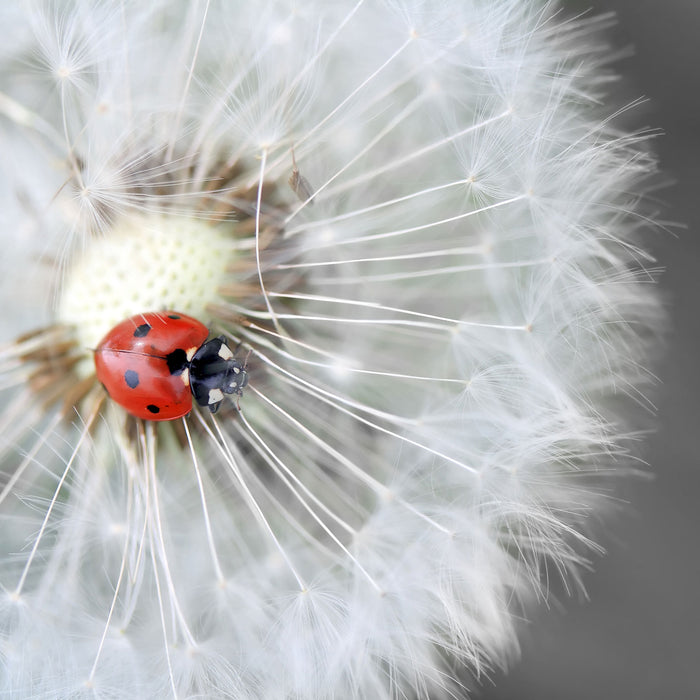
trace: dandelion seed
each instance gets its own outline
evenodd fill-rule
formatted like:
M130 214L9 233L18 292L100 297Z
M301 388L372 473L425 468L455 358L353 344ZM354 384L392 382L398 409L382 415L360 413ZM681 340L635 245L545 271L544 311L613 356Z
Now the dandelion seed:
M655 167L641 134L624 132L607 100L607 17L567 20L539 0L469 0L465 2L200 2L87 0L75 3L5 3L0 11L8 35L0 53L0 206L2 325L0 358L0 697L125 697L345 698L454 697L473 678L509 660L517 648L517 621L530 601L546 594L551 567L575 585L595 546L587 522L604 511L612 479L629 472L636 407L645 404L649 342L661 317L641 236L654 223L643 199ZM161 353L145 331L172 315L188 318L197 335ZM133 356L133 330L103 368L108 341L125 321L146 344ZM150 420L149 405L172 420Z
M296 161L293 148L291 150L293 168L292 173L288 181L288 183L299 199L309 205L313 205L313 188L305 177L299 171Z

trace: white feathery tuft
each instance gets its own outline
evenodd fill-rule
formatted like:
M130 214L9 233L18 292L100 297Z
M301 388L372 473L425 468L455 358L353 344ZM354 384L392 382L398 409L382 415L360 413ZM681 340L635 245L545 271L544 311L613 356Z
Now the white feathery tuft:
M631 445L643 425L651 344L663 321L643 238L655 225L645 199L656 174L645 133L630 131L612 90L606 16L567 17L554 3L534 0L292 2L79 0L4 4L0 19L8 34L0 49L0 295L4 310L0 363L0 696L10 698L220 697L277 699L459 697L478 679L517 655L517 622L536 599L546 598L552 570L573 586L599 549L592 526L614 503L615 481L636 469ZM168 309L195 314L245 362L250 384L218 414L196 410L171 424L129 420L90 377L92 352L106 329L133 314Z

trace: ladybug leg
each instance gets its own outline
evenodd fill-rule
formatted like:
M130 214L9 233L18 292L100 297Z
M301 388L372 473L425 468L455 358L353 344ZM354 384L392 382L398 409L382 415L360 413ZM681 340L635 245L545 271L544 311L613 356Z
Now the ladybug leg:
M234 356L236 356L242 345L243 341L239 341L236 345L232 350ZM252 352L252 348L248 350L245 359L243 363L243 368L246 369L248 360ZM217 338L225 344L228 344L225 336L222 335Z
M243 341L239 341L236 345L232 350L234 356L237 354L242 345ZM227 340L224 335L219 337L223 342L227 342ZM249 353L250 355L250 350Z

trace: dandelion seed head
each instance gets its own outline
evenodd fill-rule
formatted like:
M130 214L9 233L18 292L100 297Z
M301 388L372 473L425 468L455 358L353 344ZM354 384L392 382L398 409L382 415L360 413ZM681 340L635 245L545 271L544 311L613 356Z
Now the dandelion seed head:
M575 586L596 548L589 523L603 513L614 479L629 472L636 403L647 409L645 361L660 316L642 236L652 223L644 199L654 167L641 135L623 131L608 100L607 18L567 19L539 0L337 2L128 2L87 0L77 3L30 3L1 8L3 26L17 26L0 49L1 240L0 293L8 306L0 349L0 663L0 696L74 697L399 698L451 697L517 653L517 623L533 600L545 599L552 566ZM93 350L112 327L132 315L169 309L193 316L229 342L251 381L215 415L199 407L171 423L131 418L107 396L94 377Z

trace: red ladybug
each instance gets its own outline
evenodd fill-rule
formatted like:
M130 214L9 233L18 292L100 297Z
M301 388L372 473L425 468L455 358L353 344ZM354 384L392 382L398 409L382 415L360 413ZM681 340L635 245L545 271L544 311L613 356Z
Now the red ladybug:
M236 359L224 336L208 340L209 330L197 320L178 312L166 311L138 314L122 322L109 331L96 348L94 356L97 376L111 398L136 417L156 421L174 420L188 414L192 410L193 397L199 405L208 407L212 413L216 412L227 394L242 395L242 389L247 385L248 376L243 364Z

